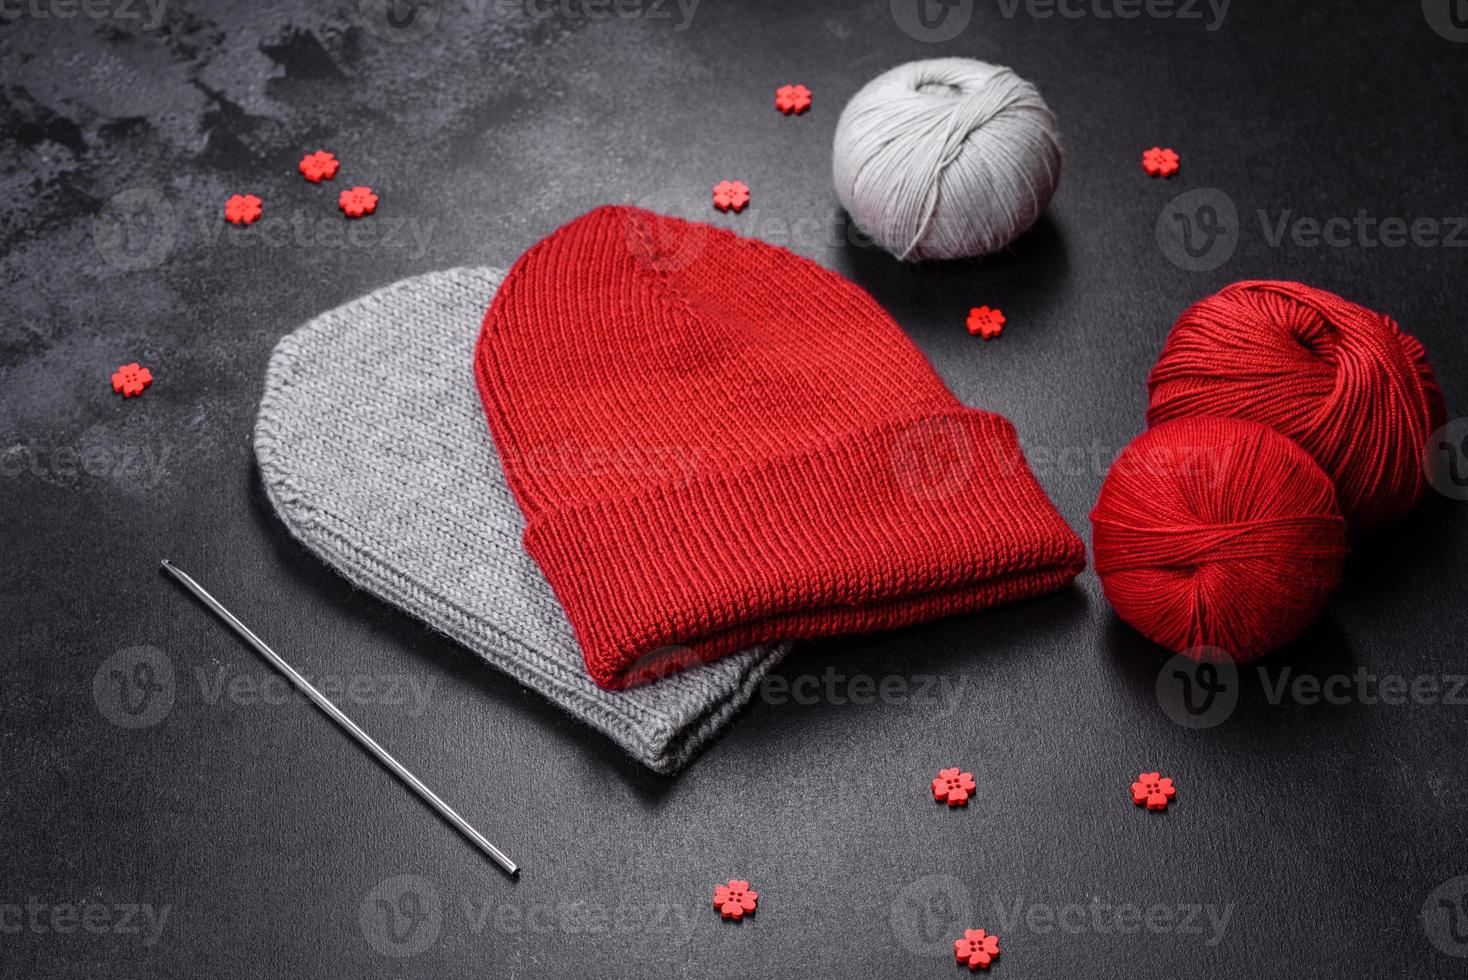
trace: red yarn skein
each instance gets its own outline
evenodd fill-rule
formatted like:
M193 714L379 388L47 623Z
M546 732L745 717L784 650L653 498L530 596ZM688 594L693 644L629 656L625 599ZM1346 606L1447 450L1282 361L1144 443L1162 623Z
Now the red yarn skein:
M1206 415L1248 419L1270 426L1303 446L1335 482L1340 508L1357 531L1375 527L1401 517L1428 489L1421 458L1428 436L1446 421L1444 399L1421 344L1389 318L1323 290L1291 281L1244 281L1229 286L1189 308L1177 321L1149 378L1149 426L1182 417Z
M1152 641L1182 653L1207 645L1223 649L1239 661L1251 660L1292 640L1311 621L1340 579L1348 537L1330 479L1303 449L1274 430L1250 421L1202 416L1163 423L1140 435L1121 453L1109 471L1092 514L1094 564L1107 598L1120 616Z

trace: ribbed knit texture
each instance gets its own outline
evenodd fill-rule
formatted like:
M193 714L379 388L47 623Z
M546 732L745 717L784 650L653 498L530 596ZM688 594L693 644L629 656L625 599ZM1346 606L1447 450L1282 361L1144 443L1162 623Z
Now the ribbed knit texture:
M524 520L503 479L469 369L476 332L502 274L490 269L457 269L404 280L322 315L281 340L271 358L255 433L255 447L266 492L291 533L351 581L445 633L626 749L636 759L656 772L673 773L730 721L785 650L782 646L750 650L627 692L603 692L588 677L570 625L536 564L522 549Z
M480 390L511 486L528 519L526 541L576 628L592 678L607 688L637 684L657 651L675 645L683 662L708 661L753 643L896 627L1054 590L1083 568L1083 546L1055 511L1025 464L1012 426L998 415L966 408L946 389L926 360L871 297L852 283L782 248L636 209L604 207L573 221L534 246L515 264L486 316L474 363Z

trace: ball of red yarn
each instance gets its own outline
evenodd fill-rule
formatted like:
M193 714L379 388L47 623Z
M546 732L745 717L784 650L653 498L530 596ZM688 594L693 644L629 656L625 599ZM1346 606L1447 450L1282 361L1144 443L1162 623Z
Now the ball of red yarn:
M1366 530L1402 516L1428 489L1421 458L1427 439L1445 420L1444 398L1420 343L1389 317L1322 290L1291 281L1248 281L1236 283L1193 305L1178 319L1149 378L1150 406L1146 417L1151 425L1182 417L1206 415L1251 419L1289 436L1310 453L1335 483L1340 507L1354 530Z
M1238 661L1251 660L1293 639L1313 618L1340 578L1348 536L1330 479L1301 447L1268 427L1244 420L1200 416L1167 422L1146 431L1125 448L1109 471L1092 514L1094 564L1108 599L1120 617L1154 642L1183 653L1204 646L1221 648Z

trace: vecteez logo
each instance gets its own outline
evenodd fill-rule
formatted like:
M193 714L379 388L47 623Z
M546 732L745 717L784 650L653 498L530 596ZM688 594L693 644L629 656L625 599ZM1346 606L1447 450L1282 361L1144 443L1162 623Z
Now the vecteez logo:
M522 9L533 19L541 20L557 17L566 20L602 21L607 19L662 21L670 21L674 32L686 31L691 24L701 0L492 0L501 14L514 9ZM477 0L482 4L491 0Z
M434 881L416 874L399 874L380 881L363 896L357 908L358 930L369 947L386 958L404 960L422 955L441 943L457 947L468 941L478 942L491 935L646 936L688 941L709 909L702 903L619 901L605 904L578 892L521 902L498 895L441 893Z
M443 10L443 0L359 0L358 9L364 24L371 33L391 43L407 43L419 40L433 31L440 21Z
M24 902L0 902L0 936L28 933L33 935L65 937L75 935L138 937L142 946L150 947L157 946L173 908L172 902L159 905L149 902L109 902L91 898L53 903L31 894Z
M1468 0L1422 0L1423 14L1430 27L1440 36L1449 41L1456 43L1468 43Z
M778 673L767 675L759 685L759 698L774 707L789 704L806 707L815 705L844 706L866 706L878 703L890 705L910 705L922 710L927 717L939 719L950 717L956 712L968 686L966 675L892 674L875 676L861 673L848 675L829 665L821 675L806 673L789 676Z
M1261 208L1255 211L1259 226L1259 243L1270 249L1445 249L1468 248L1468 215L1378 215L1359 208L1353 214L1319 215L1302 214L1289 207L1272 211ZM1239 243L1243 229L1237 205L1225 191L1210 187L1187 191L1170 200L1159 214L1154 232L1161 252L1178 268L1191 272L1211 271L1231 260Z
M1287 242L1298 248L1314 248L1322 246L1338 249L1353 248L1468 248L1468 216L1376 216L1360 208L1351 216L1338 215L1322 217L1297 214L1291 207L1273 213L1260 209L1258 215L1264 240L1269 247L1278 248Z
M1234 255L1240 236L1240 222L1236 206L1228 194L1217 188L1199 188L1178 195L1166 204L1158 217L1155 228L1156 239L1163 254L1176 266L1185 271L1198 272L1214 270L1224 264Z
M1201 22L1207 32L1215 32L1223 26L1232 0L995 0L1003 18L1012 19L1022 11L1030 18L1039 20L1058 19L1070 21L1084 19L1107 20L1175 20L1181 22Z
M890 7L893 20L902 31L914 40L927 43L940 43L954 39L968 27L972 17L974 0L891 0Z
M1445 882L1432 891L1423 904L1421 915L1424 931L1434 947L1447 956L1458 958L1468 958L1468 875L1460 875Z
M131 272L156 268L165 261L173 249L177 236L177 217L174 207L157 188L140 187L125 190L111 197L94 217L92 235L94 246L104 261L120 271Z
M93 699L100 713L108 720L120 727L128 729L146 728L157 724L167 716L174 705L176 690L173 661L162 650L149 646L136 646L118 651L107 658L93 676Z
M144 30L155 30L162 24L169 0L0 0L0 21L28 19L41 21L52 20L70 21L78 17L94 21L109 20L140 23Z
M443 927L443 903L436 884L418 875L404 874L385 879L363 896L358 909L359 930L369 946L381 955L395 959L404 959L423 953L437 942Z
M1163 666L1156 677L1155 692L1159 705L1165 714L1178 725L1193 729L1207 729L1219 725L1232 714L1238 702L1240 685L1237 667L1225 652L1216 648L1202 647L1173 656Z
M1461 417L1450 421L1430 435L1424 448L1423 467L1430 485L1444 497L1458 501L1468 500L1468 417Z
M1257 664L1242 670L1221 649L1202 647L1169 658L1154 681L1157 701L1164 714L1180 726L1195 729L1213 728L1231 717L1239 702L1242 682L1250 672L1257 677L1258 704L1271 708L1312 709L1357 705L1373 708L1468 708L1468 673L1381 672L1361 665L1350 673L1317 674L1297 671L1290 665Z
M949 498L966 489L974 478L974 461L977 457L970 431L963 423L952 417L939 416L922 418L907 425L893 436L888 448L893 475L898 485L915 499L929 501Z
M1232 0L993 0L999 14L1006 21L1022 16L1032 20L1069 22L1085 19L1104 21L1115 20L1171 20L1200 23L1207 32L1215 32L1224 25ZM974 10L974 0L891 0L891 13L894 21L903 32L915 40L927 43L942 43L958 37L970 24Z
M928 875L902 887L890 907L889 919L894 940L905 951L915 956L934 957L953 955L952 938L962 935L964 929L972 924L974 904L971 892L962 881L952 875Z

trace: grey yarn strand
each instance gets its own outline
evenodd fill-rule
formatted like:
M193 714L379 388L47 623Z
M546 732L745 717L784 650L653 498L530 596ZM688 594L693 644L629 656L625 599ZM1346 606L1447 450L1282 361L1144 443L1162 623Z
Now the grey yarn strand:
M864 86L847 104L838 122L833 149L833 173L838 196L858 227L888 251L905 260L978 256L999 250L1034 224L1053 196L1060 177L1060 152L1055 117L1035 87L1007 68L965 58L946 58L907 63L884 73Z
M317 317L280 341L269 364L253 441L265 489L277 513L296 538L352 582L449 636L618 744L646 767L662 773L676 772L727 725L787 648L754 648L625 692L604 692L591 681L569 622L539 568L522 547L524 520L503 477L476 389L471 356L485 309L503 277L496 269L456 269L406 279Z

